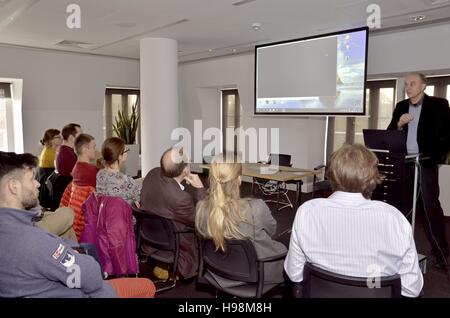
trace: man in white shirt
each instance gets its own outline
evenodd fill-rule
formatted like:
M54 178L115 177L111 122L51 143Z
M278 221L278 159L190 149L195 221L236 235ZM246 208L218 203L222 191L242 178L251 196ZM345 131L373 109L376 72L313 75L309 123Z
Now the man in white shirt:
M410 224L400 211L385 202L370 200L372 192L381 180L377 167L378 159L373 153L362 145L344 145L344 146L332 154L327 172L327 176L332 184L334 192L328 199L313 199L299 207L294 221L288 254L285 261L285 270L292 282L302 282L304 265L308 262L325 270L343 275L359 277L380 277L399 274L401 278L402 296L417 297L421 292L423 285L423 278L418 263L418 257Z

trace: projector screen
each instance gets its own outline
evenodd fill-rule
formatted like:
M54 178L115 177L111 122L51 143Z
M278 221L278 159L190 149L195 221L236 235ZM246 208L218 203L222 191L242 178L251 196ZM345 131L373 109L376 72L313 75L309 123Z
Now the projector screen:
M310 115L365 115L365 93L368 27L350 30L317 36L256 46L255 51L255 114Z

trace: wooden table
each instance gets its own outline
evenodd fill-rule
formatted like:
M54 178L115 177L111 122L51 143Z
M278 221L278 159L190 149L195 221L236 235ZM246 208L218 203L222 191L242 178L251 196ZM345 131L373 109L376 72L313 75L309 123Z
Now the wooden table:
M301 187L303 183L302 179L316 175L321 174L321 171L317 171L299 168L282 166L271 165L259 163L243 163L243 167L242 176L253 177L252 184L252 195L254 190L254 178L277 181L277 183L286 182L292 182L297 184L295 202L293 208L295 212L301 201ZM210 164L202 164L198 167L205 169L210 169Z

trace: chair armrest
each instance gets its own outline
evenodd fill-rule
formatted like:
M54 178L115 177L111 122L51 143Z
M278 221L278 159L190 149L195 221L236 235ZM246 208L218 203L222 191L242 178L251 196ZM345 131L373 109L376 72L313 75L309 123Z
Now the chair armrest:
M274 261L285 258L287 254L287 251L280 254L272 256L259 259L257 261L262 263Z
M189 233L193 233L195 232L195 228L191 227L192 226L185 225L185 228L182 230L177 230L174 232L178 234Z
M193 233L196 231L192 228L188 228L188 229L177 231L174 232L177 233L182 234L185 233Z
M326 165L322 164L320 165L319 165L313 168L313 170L319 170L326 167Z

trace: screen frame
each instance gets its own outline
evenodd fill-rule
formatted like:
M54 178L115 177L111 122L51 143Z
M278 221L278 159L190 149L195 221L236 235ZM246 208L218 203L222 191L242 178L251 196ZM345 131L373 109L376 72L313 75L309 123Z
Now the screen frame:
M366 26L362 27L350 29L328 33L293 39L263 44L255 46L254 57L254 116L295 116L321 117L332 116L338 116L355 117L366 116L366 91L367 83L368 49L369 27ZM364 75L363 98L363 112L257 112L257 68L258 56L257 52L259 48L302 41L319 38L339 35L347 33L358 32L361 31L365 31L365 60Z

